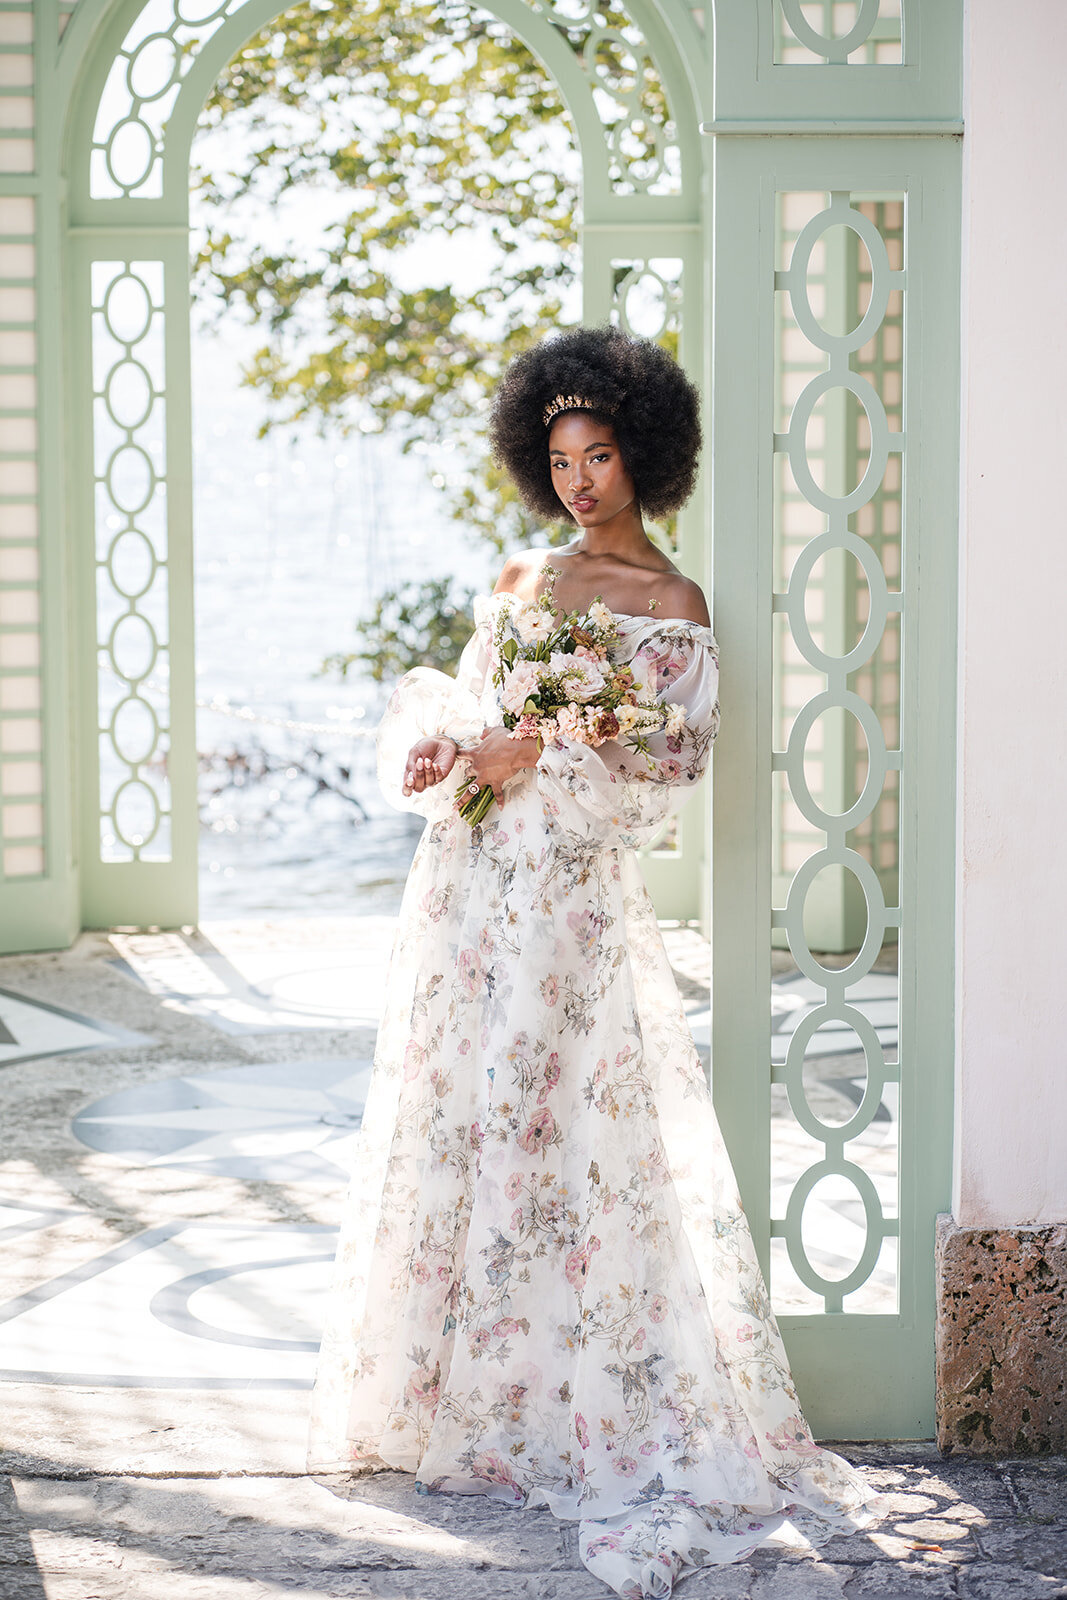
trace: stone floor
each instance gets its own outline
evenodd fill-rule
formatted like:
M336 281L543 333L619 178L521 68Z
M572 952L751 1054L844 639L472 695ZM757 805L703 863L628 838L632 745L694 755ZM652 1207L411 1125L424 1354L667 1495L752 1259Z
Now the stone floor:
M301 1472L308 1391L347 1158L363 1104L391 924L371 918L208 925L193 933L86 933L69 953L0 958L0 1120L0 1600L263 1600L269 1596L434 1600L610 1600L577 1560L574 1531L543 1512L515 1512L475 1499L425 1500L400 1473L344 1485L309 1480ZM833 1596L958 1596L965 1600L1067 1598L1067 1462L1053 1458L980 1463L940 1458L931 1443L842 1445L893 1502L879 1527L810 1552L765 1549L745 1563L692 1577L678 1587L679 1600L820 1600ZM691 930L674 929L667 939L699 1044L705 1027L706 948ZM827 1210L827 1259L849 1246L847 1214ZM885 985L871 992L872 1020L889 1039L891 997ZM820 1094L849 1096L844 1056L820 1080ZM795 1025L804 994L785 1005Z

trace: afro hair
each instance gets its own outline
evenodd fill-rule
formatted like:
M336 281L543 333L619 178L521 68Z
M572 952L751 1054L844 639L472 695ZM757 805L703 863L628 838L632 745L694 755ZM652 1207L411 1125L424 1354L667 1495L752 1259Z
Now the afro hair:
M511 361L497 389L490 416L490 439L495 459L504 467L530 510L549 521L576 520L557 495L551 478L548 447L549 427L543 420L544 409L558 396L578 396L590 401L589 413L612 426L625 465L633 480L641 511L656 521L677 511L693 492L701 440L699 392L667 351L650 340L631 337L616 327L577 328L549 337Z

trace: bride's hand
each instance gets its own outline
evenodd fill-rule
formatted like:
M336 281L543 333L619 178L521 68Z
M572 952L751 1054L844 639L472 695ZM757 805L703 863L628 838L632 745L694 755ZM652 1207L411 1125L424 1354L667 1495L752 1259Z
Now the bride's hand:
M454 740L446 736L426 737L416 742L409 752L403 775L402 790L405 795L419 792L443 780L449 774L456 760L457 746Z
M524 768L535 765L540 752L536 738L510 739L502 725L484 728L479 743L465 748L464 754L471 776L471 783L480 787L491 785L497 804L503 803L502 785L513 775Z

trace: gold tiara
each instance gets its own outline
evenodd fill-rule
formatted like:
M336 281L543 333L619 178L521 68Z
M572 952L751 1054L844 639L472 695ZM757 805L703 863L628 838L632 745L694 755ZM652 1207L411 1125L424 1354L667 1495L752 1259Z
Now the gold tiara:
M592 410L599 409L592 400L581 396L557 394L554 398L546 407L543 414L543 423L546 427L556 415L564 411L584 409Z

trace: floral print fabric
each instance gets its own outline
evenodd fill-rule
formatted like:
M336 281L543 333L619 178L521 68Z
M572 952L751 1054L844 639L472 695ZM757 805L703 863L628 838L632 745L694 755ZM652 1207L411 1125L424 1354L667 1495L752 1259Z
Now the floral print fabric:
M406 887L312 1405L309 1467L315 1471L410 1470L424 1491L481 1492L578 1520L582 1561L624 1600L666 1595L682 1573L745 1556L788 1517L809 1536L862 1525L872 1494L855 1468L813 1443L796 1396L707 1086L631 846L653 838L704 771L718 724L717 649L709 629L688 622L621 616L618 650L659 698L686 705L686 729L650 739L650 759L614 740L594 749L560 738L507 786L506 802L472 830L453 810L463 763L439 786L406 798L399 791L405 756L417 737L443 729L464 737L502 719L491 680L493 619L516 597L500 593L476 602L476 627L455 680L426 668L404 676L379 731L379 771L388 798L428 816Z

